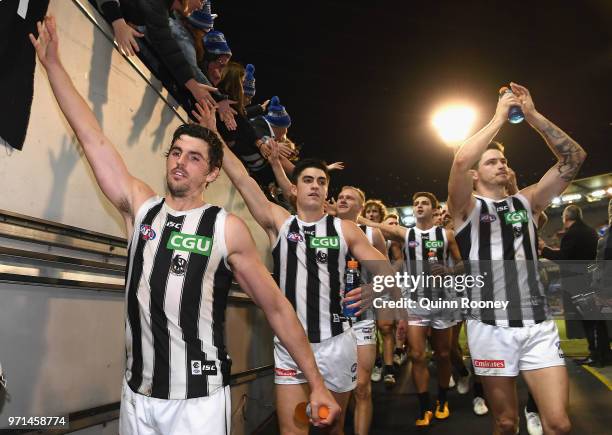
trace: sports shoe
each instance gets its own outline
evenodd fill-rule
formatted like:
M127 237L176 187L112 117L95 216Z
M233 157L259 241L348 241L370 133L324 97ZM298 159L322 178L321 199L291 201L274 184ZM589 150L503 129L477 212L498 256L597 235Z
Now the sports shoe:
M401 354L399 353L394 353L393 356L393 362L396 366L400 366L401 364Z
M394 386L396 382L394 374L390 373L386 373L384 377L384 383L387 388L390 388Z
M399 364L400 366L406 363L408 359L408 353L405 351L401 353L400 358L400 362Z
M466 376L460 377L457 383L457 391L458 393L463 395L468 393L470 389L470 383L471 373Z
M431 424L431 420L433 419L433 413L430 411L426 411L423 416L422 418L416 420L415 424L417 427L421 427L428 426Z
M488 408L486 405L484 398L480 397L475 397L473 400L473 410L475 414L480 416L484 415L488 413Z
M451 389L449 388L454 388L456 384L453 376L451 375L449 379L449 383L448 388Z
M529 412L525 406L524 410L524 414L526 418L526 424L529 435L543 435L543 430L540 418L538 413L534 412Z
M435 415L436 419L443 420L448 418L450 414L449 408L448 406L448 402L445 402L441 410L440 406L440 402L436 401Z
M380 382L382 378L382 372L383 368L375 365L373 368L371 376L371 381L374 382Z

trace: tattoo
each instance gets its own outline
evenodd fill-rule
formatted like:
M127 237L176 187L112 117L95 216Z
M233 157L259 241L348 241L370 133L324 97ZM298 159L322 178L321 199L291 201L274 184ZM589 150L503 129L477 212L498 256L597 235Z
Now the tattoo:
M567 136L562 130L555 126L551 123L547 123L547 125L542 131L542 132L546 138L550 138L552 140L558 140L563 138L567 138Z
M569 183L576 175L583 161L583 149L565 133L553 124L549 122L541 131L547 142L552 149L559 160L557 167L560 178Z
M580 167L582 162L580 150L578 145L568 139L555 146L561 155L562 156L557 167L561 178L565 181L570 182L576 175Z

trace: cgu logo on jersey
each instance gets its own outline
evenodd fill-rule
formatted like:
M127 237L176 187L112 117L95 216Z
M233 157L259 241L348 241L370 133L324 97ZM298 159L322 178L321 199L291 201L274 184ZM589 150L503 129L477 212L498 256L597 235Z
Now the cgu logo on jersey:
M171 234L166 247L169 249L189 252L206 256L210 256L212 248L212 239L208 237L181 233L174 230Z
M156 233L150 225L142 224L141 224L140 228L141 238L144 240L151 240L155 239L156 235Z
M329 237L311 237L309 240L309 247L314 249L319 248L340 249L340 244L338 236L331 236Z
M525 210L517 210L519 211L505 213L504 215L504 219L506 224L527 223L528 223L527 211Z
M436 249L441 248L444 246L444 242L441 240L426 240L425 243L425 248L430 249Z

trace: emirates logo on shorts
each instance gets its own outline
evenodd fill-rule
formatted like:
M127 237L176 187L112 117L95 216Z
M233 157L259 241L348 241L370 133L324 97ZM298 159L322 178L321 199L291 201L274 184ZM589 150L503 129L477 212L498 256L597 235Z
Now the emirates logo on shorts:
M275 375L277 376L288 377L292 377L297 375L297 371L295 369L291 369L275 368Z
M505 361L503 360L481 360L475 359L477 360L473 360L473 363L474 367L485 368L505 368Z

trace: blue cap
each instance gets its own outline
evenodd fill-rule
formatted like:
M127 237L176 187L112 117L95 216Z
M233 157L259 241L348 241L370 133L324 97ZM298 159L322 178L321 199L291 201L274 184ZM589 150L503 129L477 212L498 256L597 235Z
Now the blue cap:
M284 128L288 128L291 124L291 119L284 106L281 105L278 97L274 96L271 101L268 107L268 111L264 118L273 126Z
M227 55L231 56L232 54L231 50L227 42L223 33L215 30L212 30L203 36L203 41L206 52L211 54L218 55Z
M187 17L189 22L195 27L208 32L213 29L214 24L214 20L219 15L211 13L211 4L210 0L208 0L201 9L194 11L191 15Z
M247 64L246 69L246 73L243 86L244 94L247 96L252 97L256 94L255 81L255 76L254 78L255 68L253 64Z

